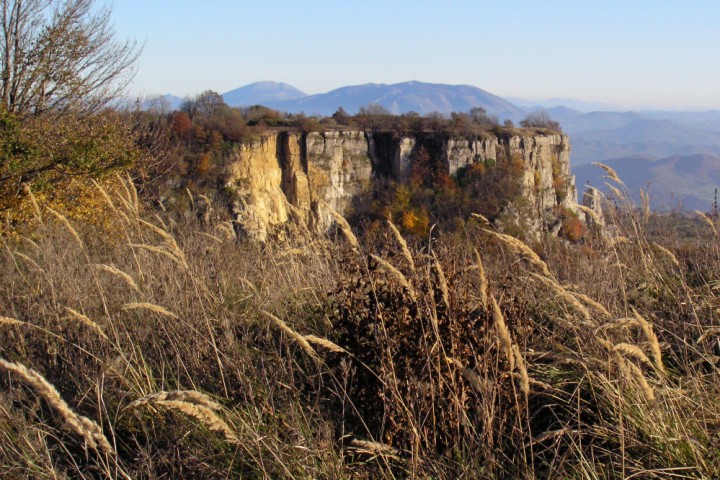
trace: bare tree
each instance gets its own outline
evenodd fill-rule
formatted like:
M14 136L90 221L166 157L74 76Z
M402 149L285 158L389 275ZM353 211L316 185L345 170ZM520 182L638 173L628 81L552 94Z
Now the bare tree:
M521 126L525 128L544 128L557 131L561 131L561 127L559 123L551 118L549 114L544 110L540 109L529 113L520 123Z
M141 49L134 41L117 42L114 38L114 31L111 24L109 7L97 7L94 0L0 0L0 100L7 111L22 116L37 115L49 112L60 113L89 114L98 111L119 97L135 73L134 65Z

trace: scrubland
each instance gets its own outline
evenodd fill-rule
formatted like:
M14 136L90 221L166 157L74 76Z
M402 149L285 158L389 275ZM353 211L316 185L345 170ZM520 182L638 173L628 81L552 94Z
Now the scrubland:
M621 202L607 213L617 235L604 240L591 234L577 245L551 239L531 245L500 233L475 216L458 232L406 239L389 221L359 240L345 223L331 237L289 236L290 240L253 244L235 240L232 223L217 217L207 222L154 210L139 198L130 181L121 181L115 191L101 193L108 220L100 229L36 205L31 230L2 237L0 294L0 469L3 478L428 478L720 478L720 245L712 215L692 238L676 236L671 224L649 236L650 213Z

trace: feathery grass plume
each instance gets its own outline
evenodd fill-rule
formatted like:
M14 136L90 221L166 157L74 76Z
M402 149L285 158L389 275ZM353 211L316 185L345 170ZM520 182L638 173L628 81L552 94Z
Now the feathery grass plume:
M322 200L318 201L324 206L335 220L342 232L353 248L359 250L359 243L350 226L343 216L337 212L334 208Z
M128 186L127 188L129 191L130 196L129 198L135 212L139 214L139 199L137 190L133 181L128 171L126 171L126 181Z
M484 395L487 390L482 379L476 374L471 370L464 366L463 363L456 359L449 357L445 357L446 362L450 365L455 366L460 372L462 376L468 383L471 387L479 393Z
M616 187L607 182L604 182L604 183L618 199L624 199L625 195Z
M70 408L57 391L45 378L36 371L18 363L10 362L0 358L0 367L19 376L23 381L29 385L53 408L62 416L68 426L77 434L82 437L91 448L113 455L115 454L114 450L103 433L99 425L86 417L79 415Z
M212 204L212 201L205 195L201 194L197 195L209 206L213 205Z
M624 377L627 382L632 382L635 377L629 368L630 362L625 359L620 353L613 349L613 346L609 342L605 342L601 341L600 343L605 344L606 348L611 352L611 355L617 365L623 379Z
M278 254L278 258L283 258L289 256L293 256L304 255L308 253L308 251L304 249L296 248L290 248Z
M173 391L161 391L147 395L136 400L127 405L123 410L128 410L159 401L180 401L194 404L206 407L216 411L222 410L223 406L214 401L207 395L201 392L194 390L177 390Z
M603 222L594 210L584 205L579 204L575 206L585 213L597 224L602 224Z
M500 342L501 348L505 354L507 360L510 366L510 371L515 370L515 360L514 353L512 349L512 338L505 322L504 317L493 295L489 295L489 299L491 303L497 331Z
M99 270L107 272L121 279L136 292L140 292L140 290L133 278L125 272L113 266L104 264L95 264L94 266Z
M608 174L608 178L619 184L624 185L624 184L615 171L615 170L608 166L599 162L593 162L593 165L595 165L601 168Z
M713 232L713 236L717 236L717 229L714 221L704 213L703 212L699 210L695 210L695 212L698 216L700 218L708 225L709 225Z
M491 223L486 217L480 214L476 213L471 213L471 217L475 218L488 225L492 224Z
M701 343L704 339L711 335L712 335L720 333L720 327L710 327L698 337L695 342L696 345Z
M117 197L121 202L125 208L128 212L132 212L136 219L139 213L134 207L132 199L132 195L125 181L121 175L116 171L115 176L117 181L124 191L126 195L118 194Z
M642 371L638 366L631 362L627 362L627 366L632 373L636 381L639 383L645 397L649 404L654 404L656 399L654 391L648 382Z
M404 257L410 266L412 271L415 272L416 270L415 264L411 253L405 240L399 231L389 218L387 223L396 240L401 247L401 251Z
M165 407L172 410L178 411L197 420L209 430L215 432L220 433L224 436L226 441L235 444L239 443L239 440L231 427L214 411L206 406L179 400L156 400L152 404Z
M534 265L541 270L544 275L551 277L552 275L549 270L547 264L528 246L523 242L509 235L486 229L482 229L486 232L492 235L508 246L513 250L522 254Z
M305 337L294 330L278 317L264 310L259 311L268 318L281 330L298 343L307 354L312 358L319 361L321 359Z
M571 435L578 434L582 433L582 430L566 428L560 429L547 431L536 437L531 440L530 445L533 445L544 442L548 440L554 440L560 437L567 435Z
M400 452L396 449L386 444L358 439L353 439L350 443L350 445L360 452L367 453L374 455L385 456L397 458Z
M444 272L441 265L434 252L433 251L434 268L436 272L438 283L442 297L443 302L448 310L450 308L449 297L449 289Z
M65 310L74 318L78 320L93 330L104 339L109 340L103 329L95 322L85 315L69 307L65 307Z
M39 222L43 221L41 209L40 208L36 198L28 184L24 184L24 187L31 201L31 206L32 204L34 214L36 218Z
M648 193L641 188L640 191L641 203L644 223L648 222L650 215L650 198Z
M232 226L232 223L226 221L217 225L217 226L214 228L222 233L226 240L231 241L236 238L235 231Z
M15 251L14 253L13 251L13 256L18 257L24 260L29 263L33 266L39 271L41 272L45 272L45 271L35 260L30 257L29 256L17 251Z
M244 285L245 285L251 289L255 294L259 293L257 289L253 283L245 278L241 277L239 277L239 281Z
M65 216L48 206L46 206L46 209L61 222L77 242L80 247L84 249L84 244L76 230L73 228L69 221Z
M635 345L622 342L613 346L613 350L617 352L621 353L626 357L635 358L645 363L649 366L653 366L652 362L645 354L640 348Z
M36 251L40 249L39 245L33 240L31 238L24 236L22 236L22 240L30 244Z
M624 236L616 236L610 241L609 246L611 247L615 247L616 245L623 244L631 244L632 242L630 239Z
M189 188L186 187L185 190L188 195L190 202L191 206L191 210L194 211L195 209L195 203L193 195L189 189Z
M480 292L481 300L483 308L487 308L488 288L488 282L483 265L481 256L477 249L474 249L474 251L480 284Z
M568 292L575 297L582 302L583 302L602 314L607 317L612 317L612 315L604 306L587 295L574 291Z
M123 304L121 308L126 311L128 310L141 309L150 311L165 316L178 319L177 315L163 307L159 305L148 303L142 302L137 303L129 303Z
M531 277L539 281L549 287L560 297L573 307L577 312L581 314L586 322L591 322L591 316L589 312L582 303L579 302L578 299L556 282L550 278L534 273L530 273Z
M105 188L94 180L91 180L93 184L97 189L100 193L103 198L113 212L119 215L124 219L126 223L130 223L130 220L126 214L119 209L118 209L113 200ZM122 203L131 211L129 204L126 204L120 195L118 195Z
M349 353L347 350L327 339L313 335L304 335L304 338L310 343L326 348L326 349L336 353Z
M521 391L527 396L530 392L530 381L525 362L523 357L517 344L513 344L512 347L516 362L516 365L519 372L521 383Z
M0 316L0 325L16 325L25 324L26 322L21 321L17 319L10 317Z
M376 255L370 253L370 256L380 267L397 280L408 292L413 299L416 299L415 291L402 273L394 267L388 262Z
M204 232L198 232L202 235L217 243L221 244L225 242L224 241L218 237L208 233Z
M668 249L654 242L652 244L655 249L656 249L665 255L676 267L680 268L680 263L675 255Z
M166 248L164 248L146 244L141 244L129 243L130 246L162 255L176 263L184 269L189 271L189 266L184 256L180 257L178 256L176 251L171 251Z
M602 325L595 330L595 333L612 329L621 328L628 328L634 326L639 326L639 322L633 318L625 317L610 321Z
M143 219L139 219L138 222L142 225L153 231L164 239L168 245L176 245L175 239L172 235L162 228L155 225Z
M180 248L177 243L174 237L168 232L164 229L142 219L138 219L138 222L152 230L163 238L168 250L172 252L176 257L186 264L186 258L184 252Z
M664 374L665 370L662 361L662 356L658 339L654 332L651 324L633 308L632 311L634 316L638 322L649 344L654 363L657 369L660 373Z

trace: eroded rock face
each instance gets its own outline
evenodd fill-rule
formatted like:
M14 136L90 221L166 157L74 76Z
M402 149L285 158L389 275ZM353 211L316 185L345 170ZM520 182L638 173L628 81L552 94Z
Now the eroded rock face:
M372 172L372 163L370 158L368 141L363 131L329 131L327 132L310 132L306 138L307 177L316 214L316 229L324 230L332 226L332 218L323 203L340 212L344 212L350 204L353 197L369 189Z
M390 176L400 180L407 179L411 173L413 155L423 142L413 137L394 138L388 135L379 139L361 130L342 130L302 134L289 132L268 133L253 141L238 147L227 168L226 185L237 194L235 213L241 231L251 238L264 240L268 234L291 218L314 231L325 231L334 223L327 206L345 214L355 198L368 191L374 175ZM523 196L533 211L532 227L540 232L547 219L563 207L576 212L576 194L574 180L569 171L570 144L567 137L560 134L533 134L525 132L521 135L500 136L491 134L475 139L446 139L434 144L441 145L439 154L449 174L454 175L462 168L478 162L514 162L522 167Z
M245 236L262 241L266 239L269 229L288 220L285 193L282 188L283 180L283 173L277 157L278 135L265 135L258 139L238 147L234 153L234 157L228 164L226 171L226 184L235 194L233 205L234 213L238 227Z
M584 211L586 223L593 231L602 233L605 232L605 222L602 207L603 194L599 190L592 186L588 186L583 194L582 204L590 211Z

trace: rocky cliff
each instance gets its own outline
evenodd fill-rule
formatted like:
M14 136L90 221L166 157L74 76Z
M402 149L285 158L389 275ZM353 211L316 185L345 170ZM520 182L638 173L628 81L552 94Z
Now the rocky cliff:
M226 169L226 186L235 194L234 213L240 229L249 237L263 240L278 227L292 220L314 231L324 231L332 225L332 217L327 210L326 204L343 214L357 197L371 189L374 177L389 177L402 181L407 179L412 170L414 156L419 145L427 143L427 134L422 139L411 136L398 137L388 133L373 134L359 130L348 129L306 133L282 132L267 132L237 147ZM451 176L463 168L481 162L514 162L521 165L521 182L525 203L530 206L532 227L538 235L543 230L553 230L560 208L576 212L576 193L574 179L570 174L569 163L570 145L567 137L560 134L547 134L530 131L520 131L513 134L487 134L481 138L433 138L435 161L442 162L442 168Z

